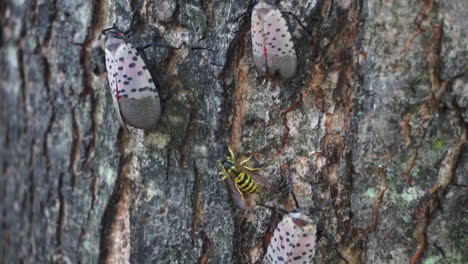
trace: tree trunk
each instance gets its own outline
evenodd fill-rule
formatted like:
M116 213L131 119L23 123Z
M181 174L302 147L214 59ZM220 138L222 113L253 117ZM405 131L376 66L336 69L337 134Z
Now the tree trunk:
M304 31L293 18L289 18L298 57L298 71L290 81L259 77L253 63L249 16L232 22L248 5L247 1L195 1L173 0L146 1L140 10L131 42L138 46L154 42L163 43L176 48L151 47L145 50L145 57L162 99L162 117L158 128L152 131L129 129L128 134L118 125L105 72L102 30L115 24L124 31L128 28L136 1L3 0L0 7L2 29L0 37L1 70L0 75L0 211L0 263L260 263L269 237L277 220L270 210L257 206L242 211L236 207L225 182L219 181L218 161L224 158L228 143L240 154L253 154L253 165L264 168L261 173L277 191L264 190L261 196L266 204L291 210L295 209L284 188L279 188L289 171L301 207L317 206L334 197L335 203L316 214L316 218L333 239L319 239L315 263L369 263L468 263L468 152L466 147L468 115L468 4L467 0L333 1L279 1L280 9L294 12L310 32Z

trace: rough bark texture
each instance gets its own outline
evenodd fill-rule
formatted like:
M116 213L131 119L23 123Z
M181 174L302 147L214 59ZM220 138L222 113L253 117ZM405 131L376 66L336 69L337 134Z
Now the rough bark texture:
M145 53L150 71L157 81L164 109L158 130L147 132L132 130L127 134L118 126L104 69L101 30L115 23L126 30L137 1L3 0L0 4L0 66L0 263L255 263L260 261L276 219L269 210L259 207L243 211L236 209L225 183L219 181L217 161L223 158L228 142L240 153L254 153L255 165L265 168L261 173L275 186L279 186L286 167L291 169L294 187L302 207L313 206L336 196L336 204L317 214L316 218L336 241L336 246L325 238L320 240L316 263L343 263L337 251L350 263L468 263L468 151L466 147L468 115L468 2L464 0L439 1L431 0L416 1L320 0L316 6L310 1L279 1L280 8L296 13L310 31L309 35L290 19L299 60L299 70L291 81L266 80L256 74L251 53L249 17L230 23L250 3L233 0L219 1L147 0L143 5L132 42L139 45L155 42L166 43L178 49L148 48ZM284 191L264 194L266 204L293 209Z

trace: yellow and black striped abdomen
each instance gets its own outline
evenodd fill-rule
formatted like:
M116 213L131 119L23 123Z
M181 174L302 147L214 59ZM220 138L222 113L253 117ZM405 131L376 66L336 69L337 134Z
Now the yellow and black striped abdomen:
M246 173L242 172L240 172L236 177L234 180L237 187L244 192L246 192L253 193L258 191L259 189L257 184L251 176Z

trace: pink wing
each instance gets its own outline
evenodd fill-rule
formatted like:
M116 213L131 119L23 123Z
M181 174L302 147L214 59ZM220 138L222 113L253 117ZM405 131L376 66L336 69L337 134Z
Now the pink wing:
M119 85L122 92L121 96L137 100L152 96L156 96L159 103L159 97L153 80L143 60L136 49L132 47L132 45L128 43L120 46L115 53L115 57L118 62L117 73L120 81Z
M266 74L267 70L267 61L265 49L265 33L264 29L263 20L259 12L255 10L252 11L251 28L252 46L254 58L254 62L258 71L262 74Z
M273 8L264 16L264 23L266 32L268 32L265 39L266 46L267 60L266 58L267 63L268 73L273 75L278 71L284 80L290 78L295 74L297 65L297 59L290 31L286 20L280 10L276 8Z
M105 49L106 66L108 75L109 86L111 91L114 108L116 112L119 123L125 128L125 127L120 110L118 99L119 95L118 90L118 80L119 76L117 72L117 69L118 65L114 56L109 50Z
M267 253L264 259L264 263L290 263L295 264L304 263L313 263L313 258L315 255L315 246L317 233L316 226L310 218L300 213L291 213L284 216L282 221L278 225L271 240L270 244L267 250ZM298 222L302 222L299 226Z

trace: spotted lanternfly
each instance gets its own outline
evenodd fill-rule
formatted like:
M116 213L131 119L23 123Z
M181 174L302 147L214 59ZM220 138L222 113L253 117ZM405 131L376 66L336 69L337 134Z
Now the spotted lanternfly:
M105 46L106 67L108 74L108 79L117 116L120 124L125 127L125 123L133 127L146 130L155 128L159 120L161 111L159 96L154 82L146 66L137 49L127 42L127 37L121 32L111 28L103 31L103 33L107 38Z
M280 9L269 0L261 0L253 7L251 22L251 29L252 45L254 60L257 69L261 74L274 75L278 72L283 80L290 78L295 74L297 65L297 59L290 31L286 21Z
M319 229L317 224L310 216L316 211L332 203L335 199L329 201L317 208L300 208L296 197L293 190L292 184L291 173L288 177L289 187L289 192L291 193L296 205L297 209L284 215L281 221L277 226L269 243L266 254L263 260L263 264L288 263L297 264L310 263L314 263L314 258L316 250L316 245L318 240L321 235L328 237L328 233L324 229ZM338 251L341 258L347 262L341 255Z
M267 250L267 253L264 259L264 263L291 263L296 264L309 263L313 263L313 259L315 255L315 250L317 238L317 226L310 217L300 211L296 211L285 215L275 230Z

